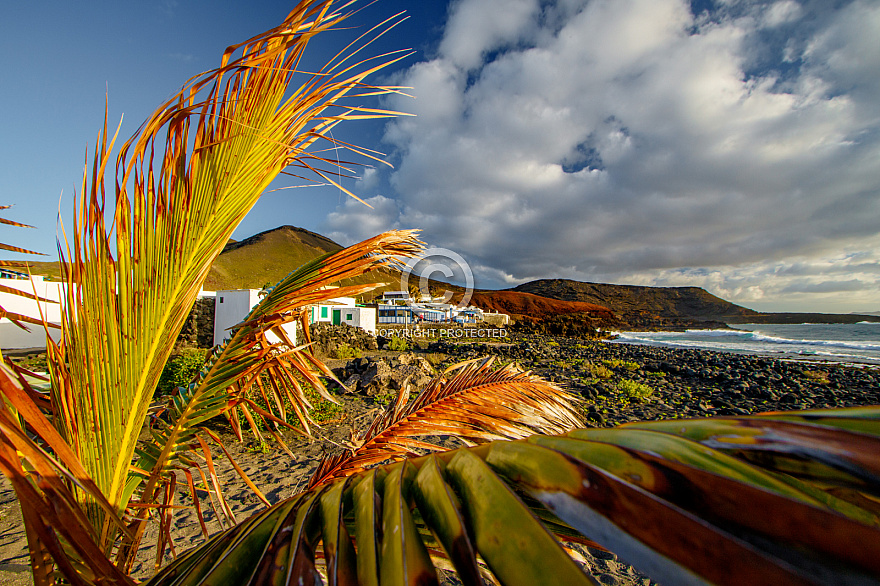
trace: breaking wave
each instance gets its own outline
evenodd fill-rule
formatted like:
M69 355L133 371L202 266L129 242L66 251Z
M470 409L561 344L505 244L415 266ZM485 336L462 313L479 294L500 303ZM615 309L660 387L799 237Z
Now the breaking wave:
M865 328L859 324L775 325L753 325L754 330L738 329L691 330L680 332L617 332L616 342L683 348L701 348L710 350L742 352L764 354L784 354L823 357L843 361L866 361L870 363L880 362L880 333L873 328Z

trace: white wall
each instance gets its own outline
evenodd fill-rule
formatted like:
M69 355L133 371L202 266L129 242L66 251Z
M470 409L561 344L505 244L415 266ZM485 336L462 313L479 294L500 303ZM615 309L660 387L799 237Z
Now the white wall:
M374 335L376 334L376 309L364 307L344 307L340 308L342 312L341 316L342 322L352 326L359 327ZM347 319L350 314L352 319Z
M244 290L220 290L215 292L215 311L213 344L216 346L231 337L230 328L242 322L249 312L259 301L259 289L248 289Z
M296 331L298 323L298 320L296 320L282 325L280 329L283 329L290 341L296 344L297 342L297 336ZM271 331L267 331L266 334L266 339L271 343L276 343L281 342L281 338L276 335Z
M30 332L21 329L6 318L0 318L0 348L5 349L34 348L44 348L46 344L46 334L42 326L27 324ZM60 303L39 302L10 293L0 292L0 304L6 311L23 315L40 320L40 309L49 323L59 324L61 320ZM43 276L33 276L29 279L20 279L0 278L0 285L33 294L35 292L37 296L57 302L63 298L65 291L65 284L53 281L45 281ZM49 334L57 341L61 331L53 328Z
M250 289L246 290L223 290L215 292L215 312L213 345L218 345L231 336L230 328L242 322L250 311L260 300L259 289ZM282 325L283 329L292 342L296 343L296 321ZM267 340L271 343L281 342L280 338L271 332L267 332Z

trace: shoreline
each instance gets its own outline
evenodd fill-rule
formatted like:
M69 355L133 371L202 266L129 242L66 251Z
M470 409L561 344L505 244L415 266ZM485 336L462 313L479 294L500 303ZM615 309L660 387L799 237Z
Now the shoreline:
M875 369L880 368L880 330L874 330L875 326L867 328L838 328L834 326L857 326L863 324L826 324L822 323L778 324L743 323L723 328L693 328L686 330L651 331L645 330L615 330L607 341L619 344L633 344L664 348L693 349L751 355L783 360L821 364L831 363L854 367L865 366Z
M742 355L807 364L824 365L835 365L852 368L867 368L871 370L880 370L880 362L872 362L846 361L830 356L825 357L816 355L802 354L780 351L754 351L742 349L712 349L700 347L696 345L690 346L675 346L660 344L653 344L642 342L615 342L608 339L608 343L624 345L646 346L651 347L723 353Z
M437 371L452 363L493 353L503 361L517 361L522 367L565 387L579 398L585 427L611 427L632 421L742 415L770 411L880 404L880 373L864 364L853 368L837 363L814 364L775 357L688 348L672 348L581 339L513 333L507 340L441 340L422 344L412 355L438 359ZM364 430L382 405L372 397L356 393L338 395L345 407L342 419L322 426L315 441L284 434L295 460L273 445L269 454L255 448L254 442L239 443L220 430L227 449L273 504L289 497L306 481L323 453L335 453L349 440L352 429ZM0 584L32 585L27 548L17 500L4 476L0 483ZM593 577L602 583L626 586L651 583L613 555L595 551L580 552ZM263 507L223 457L214 459L225 493L239 522ZM174 514L174 541L179 553L203 541L194 512L189 509ZM151 576L156 550L148 536L139 554L135 573L140 580ZM618 386L622 379L650 387L652 392L642 400L630 397ZM400 352L364 350L362 360L399 362ZM212 532L221 528L205 498L202 503L205 520ZM326 360L331 368L343 370L356 360ZM192 502L183 490L176 501L182 504ZM216 457L220 449L211 448ZM171 559L167 552L164 564Z

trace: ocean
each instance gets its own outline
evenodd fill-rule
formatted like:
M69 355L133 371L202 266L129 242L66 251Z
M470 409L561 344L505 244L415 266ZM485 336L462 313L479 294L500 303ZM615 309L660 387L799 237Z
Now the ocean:
M690 330L683 332L614 332L619 336L614 342L685 348L691 348L765 355L771 355L778 358L880 365L880 322L862 322L853 324L737 324L734 329L702 330Z

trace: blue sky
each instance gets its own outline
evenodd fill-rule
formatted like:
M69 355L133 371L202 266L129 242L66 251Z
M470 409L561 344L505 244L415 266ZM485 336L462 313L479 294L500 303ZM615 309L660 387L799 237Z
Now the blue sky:
M357 17L355 24L374 23L405 8L411 16L378 49L412 48L417 52L390 74L390 81L413 87L413 97L385 104L418 115L391 123L351 124L336 136L386 153L394 168L367 168L351 188L374 205L370 210L330 188L293 189L267 194L235 234L238 239L285 223L301 226L348 244L392 227L422 228L427 242L463 255L481 287L502 288L543 277L664 286L693 285L759 311L880 311L880 36L880 2L808 0L457 0L451 3L380 0ZM102 124L105 92L109 92L111 125L124 113L123 137L129 136L150 112L189 77L215 65L224 48L271 27L288 13L290 2L237 3L171 0L158 2L35 2L6 7L0 29L4 81L0 102L0 204L15 204L5 217L39 226L37 230L4 231L1 240L53 253L57 209L68 215L86 157ZM316 60L343 43L345 32L313 46Z

